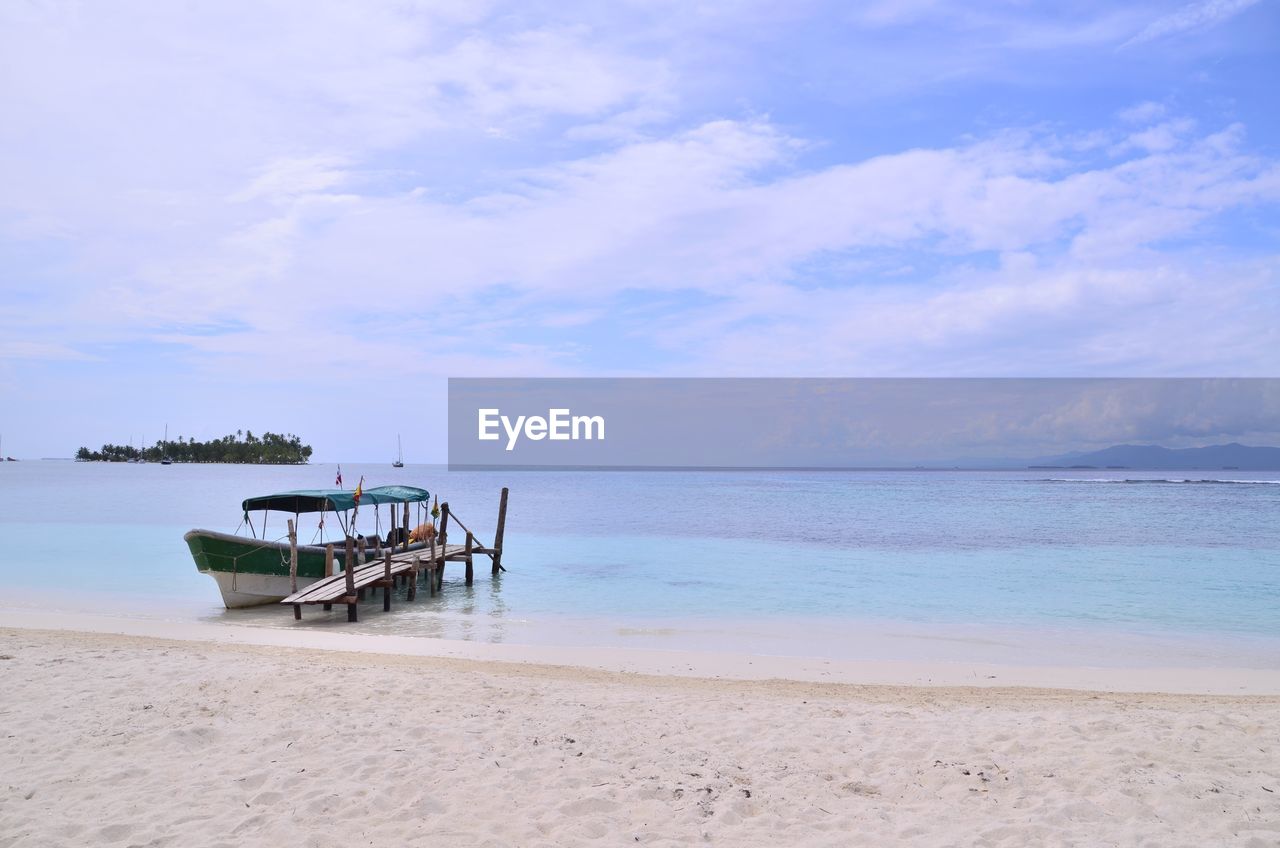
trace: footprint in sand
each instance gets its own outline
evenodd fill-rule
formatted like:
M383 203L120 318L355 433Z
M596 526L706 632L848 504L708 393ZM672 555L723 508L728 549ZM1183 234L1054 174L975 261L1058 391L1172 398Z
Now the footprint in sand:
M125 823L106 825L97 831L97 841L116 841L124 839L132 833L133 829L132 825Z
M582 798L562 804L559 808L560 814L573 817L608 814L614 812L619 807L616 802L603 798Z

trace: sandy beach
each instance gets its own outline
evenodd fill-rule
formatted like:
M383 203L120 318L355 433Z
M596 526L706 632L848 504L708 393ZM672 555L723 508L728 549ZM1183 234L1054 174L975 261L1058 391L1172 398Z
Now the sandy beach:
M657 676L548 665L191 642L109 634L0 630L0 846L474 845L679 844L767 845L1275 845L1280 838L1280 697L1111 693L1025 688L917 687Z

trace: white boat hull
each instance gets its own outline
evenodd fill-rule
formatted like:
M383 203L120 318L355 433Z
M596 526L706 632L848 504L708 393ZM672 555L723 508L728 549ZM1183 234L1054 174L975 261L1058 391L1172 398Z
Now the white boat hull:
M246 608L279 602L292 593L290 577L286 576L212 571L201 571L214 579L221 593L224 604L228 609ZM318 581L314 578L298 578L299 590Z

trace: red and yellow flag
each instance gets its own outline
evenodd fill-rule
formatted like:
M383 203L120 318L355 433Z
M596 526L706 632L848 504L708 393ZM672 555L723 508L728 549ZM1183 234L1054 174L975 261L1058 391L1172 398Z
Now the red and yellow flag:
M353 496L354 504L358 507L362 495L363 477L362 475L354 491Z

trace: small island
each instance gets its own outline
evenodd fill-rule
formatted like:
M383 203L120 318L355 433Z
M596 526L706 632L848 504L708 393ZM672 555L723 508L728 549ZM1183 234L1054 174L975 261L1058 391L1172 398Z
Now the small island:
M250 431L238 431L234 434L204 442L179 437L175 440L157 442L153 447L137 448L131 446L104 444L100 450L92 451L86 447L80 447L75 456L77 461L110 462L161 462L167 460L190 463L279 464L307 464L312 453L312 447L301 443L300 438L292 434L283 435L267 432L260 439Z

